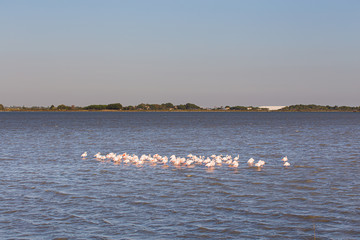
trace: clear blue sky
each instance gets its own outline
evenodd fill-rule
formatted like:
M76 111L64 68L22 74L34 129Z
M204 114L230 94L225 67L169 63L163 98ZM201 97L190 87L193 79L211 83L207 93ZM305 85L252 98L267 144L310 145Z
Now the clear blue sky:
M0 102L4 105L46 106L64 104L81 106L119 102L125 105L136 105L142 103L161 103L170 102L177 104L190 102L205 107L233 105L264 105L319 104L360 106L360 1L356 0L194 0L121 0L115 1L72 0L54 1L0 0Z

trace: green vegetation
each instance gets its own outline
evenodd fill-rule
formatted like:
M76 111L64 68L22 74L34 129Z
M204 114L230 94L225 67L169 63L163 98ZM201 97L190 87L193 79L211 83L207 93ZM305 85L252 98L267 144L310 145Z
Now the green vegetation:
M105 110L107 105L90 105L83 108L86 110Z
M57 108L57 110L62 111L71 110L71 107L67 106L63 104L59 105Z
M247 111L248 109L248 107L242 106L237 106L229 107L231 106L227 106L224 108L229 108L231 110L243 111Z
M200 107L196 105L191 103L188 103L184 105L177 105L176 108L180 110L197 110L201 109Z
M91 105L83 107L73 106L75 105L69 106L63 104L56 106L52 105L49 107L41 107L37 106L29 107L21 106L23 107L13 106L9 107L5 107L0 103L0 111L216 111L237 112L241 111L248 112L266 112L269 110L256 107L248 106L232 106L208 108L202 108L195 104L191 103L176 105L171 103L155 104L148 104L142 103L138 105L134 106L124 106L119 103L113 103L106 105ZM338 106L324 106L312 104L306 105L298 104L300 105L294 105L288 106L276 111L279 112L360 112L360 107Z
M301 104L297 105L293 105L289 106L277 111L286 112L359 112L360 110L360 105L359 107L339 106L341 107L335 106L330 106L328 105L324 106L312 104L310 105L304 105Z
M97 110L95 111L104 110L122 110L123 108L123 106L119 103L112 103L114 104L102 105L90 105L83 108L85 110Z
M115 104L111 104L107 105L106 109L113 110L120 110L124 107L119 103L113 103Z

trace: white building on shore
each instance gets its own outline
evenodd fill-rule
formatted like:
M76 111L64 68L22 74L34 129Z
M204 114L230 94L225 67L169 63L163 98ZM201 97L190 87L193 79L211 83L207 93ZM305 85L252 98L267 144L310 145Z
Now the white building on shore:
M287 106L259 106L259 108L266 109L268 109L270 111L274 111L279 110Z

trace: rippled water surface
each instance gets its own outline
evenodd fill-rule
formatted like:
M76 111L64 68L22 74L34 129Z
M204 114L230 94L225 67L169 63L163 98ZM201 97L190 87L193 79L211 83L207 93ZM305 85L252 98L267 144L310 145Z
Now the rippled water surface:
M356 239L360 237L360 113L0 113L0 239L52 239L57 238L82 239L287 239ZM209 156L213 154L240 156L240 166L236 169L220 165L211 170L202 165L191 168L146 164L142 167L97 160L92 157L96 152L107 153L152 154L185 156L191 154ZM262 170L248 167L246 161L251 157L264 160L266 164ZM281 158L287 154L291 168L283 168ZM79 156L86 150L90 156L85 160Z

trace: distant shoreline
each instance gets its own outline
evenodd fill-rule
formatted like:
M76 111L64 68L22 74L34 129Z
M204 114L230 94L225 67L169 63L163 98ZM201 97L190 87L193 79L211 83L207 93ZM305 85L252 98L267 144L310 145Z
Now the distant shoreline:
M312 104L306 105L301 104L286 106L263 106L259 107L247 106L231 106L208 108L203 108L192 103L190 103L175 105L171 103L155 104L144 104L144 103L134 106L123 106L119 103L111 103L113 104L101 105L90 105L85 107L69 106L62 104L56 107L53 104L49 107L36 106L32 107L21 107L17 106L5 107L0 103L0 112L73 112L360 112L360 106L356 107L344 106L331 106L327 105L325 106Z
M0 110L0 112L41 112L66 113L70 113L74 112L81 113L81 112L88 113L94 112L95 113L122 113L120 112L127 113L137 113L141 112L156 113L156 112L161 113L187 113L191 112L196 113L196 112L201 113L201 112L205 113L207 112L230 113L242 113L240 112L247 113L272 113L276 112L289 113L301 112L306 113L328 113L332 112L334 113L339 112L337 113L344 112L351 112L355 113L360 111L340 111L336 110L330 111L290 111L274 110L266 111L268 110L256 111L252 111L230 110L170 110L117 110Z

